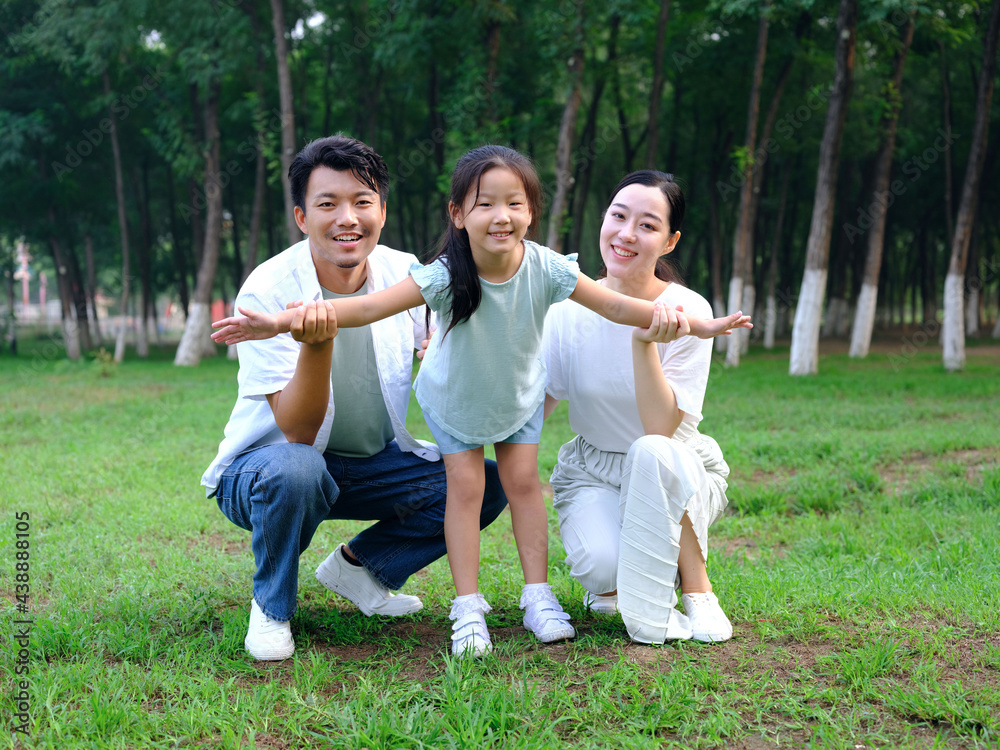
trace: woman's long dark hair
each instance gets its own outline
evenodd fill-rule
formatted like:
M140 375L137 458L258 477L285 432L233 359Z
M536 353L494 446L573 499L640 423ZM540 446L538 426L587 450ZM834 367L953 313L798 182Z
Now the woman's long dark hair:
M671 236L679 231L685 214L685 198L682 190L675 180L673 174L652 170L640 170L627 174L613 190L608 201L609 207L621 190L630 185L637 184L660 189L664 196L668 207L668 223ZM667 282L683 284L682 278L673 263L668 260L666 256L661 256L657 261L654 272L656 278ZM607 273L605 268L599 276L604 277Z
M448 208L455 206L462 210L469 195L473 193L478 198L482 175L492 168L506 168L518 176L523 186L533 222L527 236L534 237L535 223L540 219L543 206L542 187L536 171L530 159L511 148L497 145L486 145L471 150L458 160L452 177ZM468 320L481 304L482 290L478 273L473 258L467 230L456 227L453 221L449 220L448 228L442 238L439 251L429 262L442 258L449 269L451 296L451 320L445 335L457 324Z

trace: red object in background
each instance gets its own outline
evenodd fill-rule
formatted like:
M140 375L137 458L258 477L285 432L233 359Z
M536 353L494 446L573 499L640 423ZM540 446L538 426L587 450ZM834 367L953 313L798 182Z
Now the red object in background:
M228 305L222 300L216 300L211 303L210 312L212 321L216 321L228 317Z

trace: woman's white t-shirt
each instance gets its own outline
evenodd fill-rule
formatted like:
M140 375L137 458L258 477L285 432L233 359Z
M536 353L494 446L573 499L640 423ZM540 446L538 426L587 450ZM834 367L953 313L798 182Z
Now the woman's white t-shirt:
M568 400L570 427L599 450L626 453L634 441L645 433L640 419L641 397L636 398L632 350L632 328L611 322L579 304L568 301L552 306L546 321L543 351L548 373L547 394L559 400ZM689 336L657 346L664 374L674 391L678 406L684 413L683 420L674 437L682 441L691 436L700 422L711 362L712 341ZM699 294L679 284L671 283L657 299L670 307L683 306L684 312L703 319L714 318L710 304Z

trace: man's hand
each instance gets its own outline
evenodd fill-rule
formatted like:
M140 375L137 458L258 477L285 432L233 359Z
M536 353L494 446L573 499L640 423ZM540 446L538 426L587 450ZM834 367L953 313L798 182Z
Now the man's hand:
M679 305L675 308L669 308L661 302L657 302L654 306L652 325L648 328L633 328L633 336L636 341L648 343L669 343L691 333L688 319L683 313L683 306Z
M290 332L294 340L304 344L321 344L333 340L338 332L338 326L335 305L328 301L312 301L295 308L290 325Z
M215 342L233 345L246 341L266 339L275 336L279 331L277 316L240 307L238 311L243 317L228 317L213 323L211 327L219 329L210 336Z

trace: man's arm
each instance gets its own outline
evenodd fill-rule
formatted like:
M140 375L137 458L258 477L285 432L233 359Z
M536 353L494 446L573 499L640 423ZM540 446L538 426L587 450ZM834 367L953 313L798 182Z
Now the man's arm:
M283 390L270 394L266 397L274 415L276 424L289 442L312 445L322 425L329 402L333 343L338 329L335 316L330 316L328 307L320 303L310 303L298 309L301 313L301 324L292 330L292 337L301 344L295 371L292 378Z

